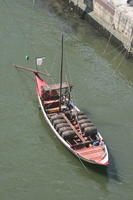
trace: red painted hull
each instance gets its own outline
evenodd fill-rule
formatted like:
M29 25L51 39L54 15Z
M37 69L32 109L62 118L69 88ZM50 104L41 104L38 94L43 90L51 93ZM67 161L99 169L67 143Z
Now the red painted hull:
M92 142L92 144L88 143L90 145L81 145L81 148L75 148L76 145L72 145L68 142L63 139L58 132L54 126L51 122L51 117L50 119L51 114L48 115L45 109L45 105L43 105L42 96L42 87L48 86L47 82L39 77L36 73L35 75L36 85L36 90L41 108L45 118L49 125L52 129L56 135L65 146L75 155L80 159L81 159L89 163L91 163L99 165L105 165L103 166L109 165L109 161L107 148L104 142L102 137L99 132L97 133L99 138L100 138L100 141L98 146L94 146ZM75 128L72 127L72 124L70 124L74 131ZM76 108L78 107L73 107L76 109L79 111L80 110ZM67 121L66 117L63 118ZM54 114L57 115L59 115L59 113ZM64 116L64 114L61 115ZM77 133L80 134L80 133L81 132Z

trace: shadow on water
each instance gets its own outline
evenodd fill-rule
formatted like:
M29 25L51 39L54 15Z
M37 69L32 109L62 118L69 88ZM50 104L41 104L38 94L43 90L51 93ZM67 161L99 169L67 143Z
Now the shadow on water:
M100 187L104 187L102 189L107 190L106 185L110 179L111 179L117 182L121 182L121 180L118 174L115 162L110 152L109 151L110 161L110 165L108 166L101 166L95 165L88 163L82 161L76 157L62 145L58 139L59 138L56 138L54 134L48 134L51 139L60 153L64 155L67 159L67 162L69 162L69 164L73 166L74 170L81 175L88 179L91 179L97 183L98 183L98 181L99 177L105 181L102 181L102 186L99 182ZM46 121L45 121L41 111L40 111L38 115L40 118L42 123L42 127L43 125L45 130L46 129L49 131L47 132L52 132L52 131ZM44 140L43 136L40 136L40 139L44 141ZM74 159L71 158L76 158Z
M65 162L63 159L63 167L69 168L67 170L71 169L73 175L73 172L77 174L76 176L78 176L90 182L91 181L95 182L96 185L104 192L108 192L107 184L108 184L109 179L107 175L107 171L106 168L96 168L94 165L92 166L88 164L88 165L83 164L83 163L68 150L64 147L56 137L50 133L51 130L46 133L48 133L50 138L53 142L56 147L56 149L59 153L65 157ZM45 140L43 136L40 136L40 140L45 143ZM43 121L42 123L43 123L45 127L46 129L46 122ZM60 155L59 156L59 158L56 159L60 159L60 156ZM47 128L49 129L48 126ZM66 165L65 163L66 161ZM56 169L56 166L55 167Z
M108 166L101 166L88 163L82 161L76 157L68 150L64 147L64 146L53 133L49 126L45 120L41 111L40 109L38 112L38 117L40 117L42 125L47 132L49 134L47 134L50 138L56 147L57 150L67 158L67 162L69 162L69 164L73 166L74 170L78 171L76 172L88 179L91 179L97 183L98 183L98 179L99 177L103 179L105 181L102 181L102 185L99 186L102 187L103 187L105 191L106 187L106 185L109 180L113 180L113 181L121 183L122 182L122 178L119 175L116 163L111 152L108 147L110 163ZM40 139L44 141L42 142L45 142L43 136L40 136Z
M119 175L115 160L114 160L113 156L110 151L111 150L107 150L109 151L110 163L110 164L107 168L107 174L110 180L111 179L112 179L118 182L122 182L122 180L120 176Z
M84 163L85 166L90 169L94 172L101 175L105 176L109 179L115 180L116 182L120 182L122 181L119 175L116 167L115 162L110 152L109 151L110 163L108 166L102 166L94 165L86 163Z

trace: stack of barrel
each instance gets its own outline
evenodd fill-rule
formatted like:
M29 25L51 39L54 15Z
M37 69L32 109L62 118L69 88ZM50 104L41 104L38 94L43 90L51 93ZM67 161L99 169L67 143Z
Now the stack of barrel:
M53 125L56 130L62 137L63 138L66 140L70 140L76 135L71 127L63 117L64 116L60 115L57 114L52 116L51 115L50 119Z
M87 137L89 136L90 138L95 140L96 138L97 133L97 129L95 125L92 123L90 119L88 119L88 117L82 112L78 112L77 115L78 122L82 132L84 132L85 136Z

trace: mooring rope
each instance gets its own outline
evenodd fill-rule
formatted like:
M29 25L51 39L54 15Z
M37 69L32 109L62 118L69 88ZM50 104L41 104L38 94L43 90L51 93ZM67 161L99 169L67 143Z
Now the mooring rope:
M81 164L87 173L88 173L88 169L87 168L83 162L80 158L78 153L76 154Z

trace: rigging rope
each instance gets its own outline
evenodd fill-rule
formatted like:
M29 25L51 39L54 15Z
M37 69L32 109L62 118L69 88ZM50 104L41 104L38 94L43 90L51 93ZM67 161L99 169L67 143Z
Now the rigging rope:
M121 54L125 51L125 50L124 46L121 51L111 60L111 63L116 60L119 56Z
M88 173L88 169L87 168L83 162L80 158L78 154L77 155L77 156L81 164L87 173Z
M110 35L105 48L103 52L103 56L104 55L109 45L112 35L112 33L110 31Z
M117 66L115 70L115 72L118 70L124 59L126 54L126 53L125 51L124 55Z
M121 43L119 46L118 45L116 50L116 48L115 48L111 51L105 54L107 55L105 56L109 55L114 52L117 51L117 49L121 48L122 48L123 45Z
M68 52L69 51L65 51L65 52L67 59L65 59L66 66L65 70L66 69L65 77L68 83L69 82L73 83L72 82L71 73L70 74L69 67L70 65L68 59L69 61L68 57L69 59ZM71 92L71 100L75 102L77 104L75 92L75 91L74 89L73 94ZM70 81L68 81L68 80L69 80Z

